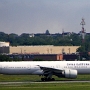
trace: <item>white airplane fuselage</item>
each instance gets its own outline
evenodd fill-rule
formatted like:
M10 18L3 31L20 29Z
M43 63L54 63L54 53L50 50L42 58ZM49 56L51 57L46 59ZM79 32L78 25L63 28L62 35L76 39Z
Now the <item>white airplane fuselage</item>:
M61 70L65 70L69 69L73 70L77 70L77 73L80 74L90 74L90 62L88 61L24 61L22 62L0 62L0 74L4 74L19 75L30 75L28 74L37 75L43 75L43 70L38 66L41 66L54 69Z

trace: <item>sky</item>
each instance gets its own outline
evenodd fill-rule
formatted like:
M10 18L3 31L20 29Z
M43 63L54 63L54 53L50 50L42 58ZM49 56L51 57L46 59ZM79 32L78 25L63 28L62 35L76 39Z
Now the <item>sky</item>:
M35 33L45 33L48 29L51 34L58 33L62 33L62 31L67 32L72 32L79 33L79 31L81 31L82 26L80 24L83 17L85 20L85 24L84 29L85 27L86 32L90 33L90 0L0 0L0 32L8 33L8 34L12 33L19 34L19 35L23 33L30 33L28 34Z

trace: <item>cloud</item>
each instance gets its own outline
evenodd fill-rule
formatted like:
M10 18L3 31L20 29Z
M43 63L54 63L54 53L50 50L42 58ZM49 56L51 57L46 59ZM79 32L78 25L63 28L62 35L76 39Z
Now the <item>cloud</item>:
M42 33L46 31L47 29L51 32L49 33L62 33L62 31L63 27L66 32L68 31L75 32L79 32L81 28L80 24L82 16L83 18L84 16L86 23L87 23L85 27L87 31L88 32L89 32L90 24L89 26L90 20L87 18L90 18L90 4L89 0L0 0L0 30L7 33L14 33L18 34L25 33Z

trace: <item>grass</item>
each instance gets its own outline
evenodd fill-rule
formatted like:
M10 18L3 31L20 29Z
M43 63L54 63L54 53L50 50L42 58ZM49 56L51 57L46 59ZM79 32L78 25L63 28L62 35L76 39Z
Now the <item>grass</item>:
M37 75L0 75L0 82L7 81L40 81L41 77ZM79 76L75 79L69 79L63 78L59 78L55 76L52 76L56 79L54 80L90 80L90 74L86 75L77 75Z
M90 83L51 83L53 84L50 83L46 84L48 83L43 83L39 84L33 83L35 84L27 84L13 85L7 85L1 86L0 84L0 90L22 90L20 89L29 90L59 90L57 89L64 90L86 90L84 89L89 90L90 90Z
M0 84L0 90L23 90L21 89L26 90L60 90L58 89L63 90L86 90L84 89L89 90L90 90L90 83L89 82L85 83L84 82L82 83L22 83L12 84L14 83L10 84ZM0 82L4 82L8 81L6 82L11 81L9 82L15 81L19 82L20 81L40 81L40 78L42 78L36 75L0 75ZM90 80L90 75L78 75L77 79L71 79L74 80ZM70 79L63 78L59 78L55 76L54 77L57 81L60 80L62 81L67 80L72 80Z

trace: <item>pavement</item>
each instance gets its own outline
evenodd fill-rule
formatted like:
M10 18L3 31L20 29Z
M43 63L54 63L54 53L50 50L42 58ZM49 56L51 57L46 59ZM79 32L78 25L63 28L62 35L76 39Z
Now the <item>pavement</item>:
M86 82L90 83L90 81L51 81L45 82L47 81L43 82L39 81L32 82L34 81L24 81L22 82L0 82L0 85L5 85L14 84L12 85L17 84L26 84L39 83L79 83L77 82L82 83L86 83Z

